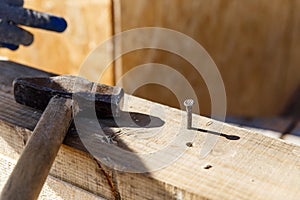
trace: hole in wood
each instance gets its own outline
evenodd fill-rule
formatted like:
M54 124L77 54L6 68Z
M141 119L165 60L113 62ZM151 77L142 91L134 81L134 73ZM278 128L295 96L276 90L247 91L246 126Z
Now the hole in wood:
M204 168L204 169L208 169L212 168L212 165L206 165Z
M189 147L193 147L193 143L192 142L188 142L185 144Z

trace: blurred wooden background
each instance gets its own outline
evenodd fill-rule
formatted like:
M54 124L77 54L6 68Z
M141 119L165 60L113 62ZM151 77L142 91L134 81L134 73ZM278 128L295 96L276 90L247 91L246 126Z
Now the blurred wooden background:
M154 26L169 28L184 33L199 42L208 52L218 67L223 78L227 95L228 115L260 116L277 115L281 113L292 95L300 84L300 59L299 55L300 49L300 0L271 0L211 0L185 0L89 0L84 1L76 0L52 1L25 0L27 7L64 16L67 20L69 26L63 34L50 33L42 30L33 30L35 37L35 43L29 47L23 47L15 52L0 50L1 56L6 56L15 61L54 72L75 74L89 52L102 42L114 34L137 27ZM210 114L210 98L206 87L201 77L188 62L178 56L163 51L146 49L132 52L123 56L112 66L107 71L105 77L100 81L109 84L113 84L125 73L136 66L147 63L161 63L172 67L180 72L191 84L199 96L201 114ZM135 91L136 95L173 106L178 107L179 104L174 95L167 88L156 85L147 85ZM148 71L140 76L156 76L158 75ZM108 57L112 56L114 51L113 50L106 52ZM124 86L126 91L126 82Z
M41 1L37 0L24 0L24 7L29 8L43 12L47 12L56 15L64 17L68 23L68 26L65 32L61 33L57 33L41 30L29 28L26 28L34 34L34 41L32 45L28 47L21 46L16 52L0 49L0 56L6 56L15 61L34 67L61 74L77 74L81 64L89 53L101 43L112 35L112 2L108 0L62 0ZM113 69L111 67L102 81L109 84L113 84ZM107 56L111 56L109 51Z

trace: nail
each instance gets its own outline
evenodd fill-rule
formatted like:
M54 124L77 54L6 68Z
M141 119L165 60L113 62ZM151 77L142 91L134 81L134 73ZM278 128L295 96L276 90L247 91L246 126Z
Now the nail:
M194 100L192 99L186 99L184 102L184 106L186 107L187 117L187 129L191 129L192 127L192 107L194 104Z

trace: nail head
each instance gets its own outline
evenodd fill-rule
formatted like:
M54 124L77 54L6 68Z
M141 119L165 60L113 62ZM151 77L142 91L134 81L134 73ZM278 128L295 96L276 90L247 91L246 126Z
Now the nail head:
M184 106L190 106L194 105L194 100L192 99L186 99L184 102Z

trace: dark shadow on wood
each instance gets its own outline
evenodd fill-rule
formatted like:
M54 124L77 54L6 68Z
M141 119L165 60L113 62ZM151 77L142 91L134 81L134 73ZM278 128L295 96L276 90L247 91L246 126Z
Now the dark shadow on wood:
M163 126L165 122L161 119L157 117L141 113L121 111L120 116L120 117L113 119L102 119L98 118L98 120L101 126L116 127L120 127L143 128L150 128L159 127Z
M199 128L192 128L192 130L194 130L207 133L214 135L217 135L225 138L229 140L239 140L240 138L239 136L235 135L229 135L222 133L214 131L207 130Z

